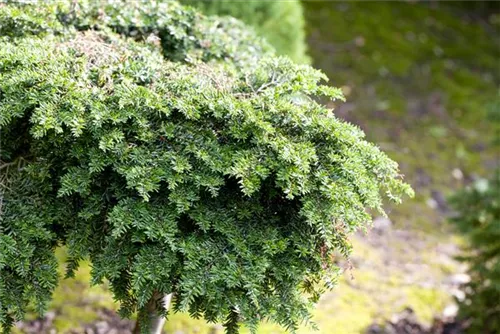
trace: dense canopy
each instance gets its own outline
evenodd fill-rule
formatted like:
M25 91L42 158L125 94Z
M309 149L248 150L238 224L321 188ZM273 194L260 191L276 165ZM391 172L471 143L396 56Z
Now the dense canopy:
M322 98L343 99L340 90L319 84L325 75L305 65L297 65L286 58L274 57L272 49L236 20L205 17L174 2L109 1L105 2L41 4L0 4L0 56L1 195L0 246L0 322L7 331L13 320L22 318L30 302L42 313L58 281L55 247L65 246L69 255L67 276L72 276L81 259L90 259L94 284L107 280L125 318L139 310L139 317L148 317L143 308L153 296L174 293L174 308L214 322L224 321L229 332L235 332L241 322L255 329L259 321L267 318L293 330L309 315L309 307L339 271L332 257L349 252L348 234L370 222L369 207L382 212L382 196L398 201L401 194L412 190L402 182L395 162L366 140L361 130L340 120L319 102Z

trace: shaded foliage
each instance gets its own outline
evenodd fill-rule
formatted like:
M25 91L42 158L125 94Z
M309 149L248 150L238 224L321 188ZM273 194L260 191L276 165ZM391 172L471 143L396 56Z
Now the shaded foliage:
M455 195L452 201L453 205L458 212L458 216L452 220L456 225L467 237L470 243L470 254L462 257L470 266L469 272L471 276L471 282L465 287L466 299L461 303L459 316L468 321L470 333L495 333L500 331L500 311L499 307L500 291L500 171L495 174L490 180L481 179L465 190Z
M299 0L281 1L271 1L267 0L259 1L236 1L214 0L182 0L181 2L198 8L203 12L209 15L231 16L239 19L251 26L272 45L276 48L278 54L288 56L293 60L300 63L309 63L309 59L307 55L307 45L305 39L305 23L302 6Z
M467 238L469 245L469 252L461 258L469 265L469 273L472 280L465 286L466 298L461 302L459 315L469 325L468 330L472 333L495 333L500 331L500 309L499 305L500 295L500 166L498 166L490 179L479 179L473 184L452 197L451 202L456 212L456 216L451 220ZM488 117L496 131L497 135L492 145L500 149L500 100L491 102Z
M107 280L125 318L138 310L140 319L148 320L147 305L163 294L174 293L174 309L214 322L225 321L227 332L237 332L240 322L254 330L261 320L270 319L294 332L300 322L309 319L309 306L334 282L338 268L331 258L350 253L348 234L369 223L368 207L381 211L383 196L399 202L402 193L411 194L411 188L402 182L396 164L375 146L365 141L361 130L337 119L317 98L343 99L339 90L319 84L327 78L317 70L272 55L271 48L234 19L207 18L172 1L152 2L105 2L41 4L5 4L0 7L0 27L11 27L0 40L0 114L3 206L0 223L0 323L7 332L13 321L22 318L28 305L34 303L42 313L58 281L54 249L62 244L68 248L67 276L71 278L83 258L92 262L92 280L95 285Z

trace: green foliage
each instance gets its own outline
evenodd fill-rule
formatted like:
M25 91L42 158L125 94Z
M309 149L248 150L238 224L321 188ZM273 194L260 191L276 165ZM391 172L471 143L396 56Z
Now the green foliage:
M305 39L305 23L302 6L299 0L279 1L266 0L258 1L236 1L214 0L181 0L181 2L198 8L203 12L209 15L214 15L231 16L241 20L254 28L261 36L265 37L270 44L274 46L280 55L287 55L293 60L299 63L309 63L309 58L306 53L307 49L307 45Z
M452 221L462 233L466 235L469 242L469 253L462 258L469 266L469 273L472 279L465 288L466 298L461 304L459 316L470 324L469 331L473 333L495 333L500 331L500 308L498 307L500 298L500 165L490 180L480 179L470 186L454 195L451 201L457 213ZM499 99L490 104L488 118L497 132L497 137L491 144L495 147L500 148L500 117Z
M0 27L15 26L15 33L4 34L0 41L0 115L3 207L0 223L0 322L6 332L33 302L42 313L58 281L55 248L62 245L67 248L67 276L71 278L81 260L90 260L92 281L95 285L107 280L125 318L137 311L142 318L155 296L174 293L174 311L189 311L192 317L226 323L228 332L237 332L240 322L254 329L260 320L269 319L292 331L309 318L309 308L339 272L333 256L350 254L349 234L371 221L366 209L382 210L383 195L398 202L402 193L411 194L411 188L402 182L396 164L376 147L365 141L363 131L338 119L318 102L319 98L342 99L341 91L318 83L327 77L310 67L274 57L268 46L234 19L207 18L170 0L163 3L110 1L82 3L73 2L42 5L4 4L0 6Z
M465 190L455 195L452 202L459 215L452 219L456 225L468 238L470 242L470 254L463 257L470 266L469 272L471 276L471 281L465 289L466 297L460 308L460 316L470 323L469 329L471 333L495 333L500 331L500 310L497 305L500 298L500 170L490 180L480 179Z

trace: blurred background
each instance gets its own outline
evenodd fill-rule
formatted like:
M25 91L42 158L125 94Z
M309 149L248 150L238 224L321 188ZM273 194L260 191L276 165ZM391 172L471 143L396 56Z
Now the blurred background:
M456 208L449 197L468 186L479 190L496 186L488 180L499 165L499 149L493 142L500 138L494 114L499 113L500 55L500 1L471 1L463 2L429 1L378 2L221 0L217 1L183 0L185 4L194 6L211 15L230 15L243 20L274 45L278 53L320 69L328 75L331 85L342 88L348 102L333 105L337 116L360 126L370 141L377 143L391 158L399 162L402 172L417 194L415 198L389 210L389 218L375 217L372 230L353 236L354 252L349 263L342 264L345 273L336 289L323 297L314 313L320 333L461 333L468 326L470 333L500 333L489 330L481 331L456 318L470 297L471 262L456 258L474 251L474 245L466 231L449 220L468 207ZM116 306L106 288L88 286L90 268L83 265L76 278L62 281L54 296L50 312L41 320L33 316L17 326L16 331L24 333L130 333L131 321L121 321L114 313ZM172 314L165 329L166 333L220 333L223 327L191 319L186 314ZM493 316L500 314L500 281L495 293L486 293L489 299L482 307L494 307ZM279 327L263 323L258 333L285 333ZM493 204L498 225L499 204ZM494 247L500 255L499 237ZM304 327L299 333L311 333L311 329ZM500 236L500 226L492 232ZM64 258L64 251L60 250L60 259Z

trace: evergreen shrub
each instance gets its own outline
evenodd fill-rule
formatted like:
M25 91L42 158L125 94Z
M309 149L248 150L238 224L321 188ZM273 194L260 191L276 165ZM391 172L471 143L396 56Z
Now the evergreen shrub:
M173 311L184 311L212 322L224 322L228 333L235 333L242 322L254 331L260 320L272 320L293 331L310 316L310 307L334 281L339 268L331 258L350 254L349 234L368 225L370 208L382 212L383 196L399 202L401 194L412 194L409 186L402 182L396 163L365 139L361 130L340 120L320 103L318 98L343 99L340 90L319 83L327 78L319 71L273 55L272 49L237 20L206 17L174 2L106 1L39 3L33 4L5 3L0 5L0 127L1 152L0 281L0 322L5 332L33 305L43 313L59 280L54 249L64 245L68 253L66 277L73 276L82 258L92 262L92 284L108 281L123 318L138 312L139 321L147 324L149 304L158 304L155 312L162 313L160 296L173 293Z

